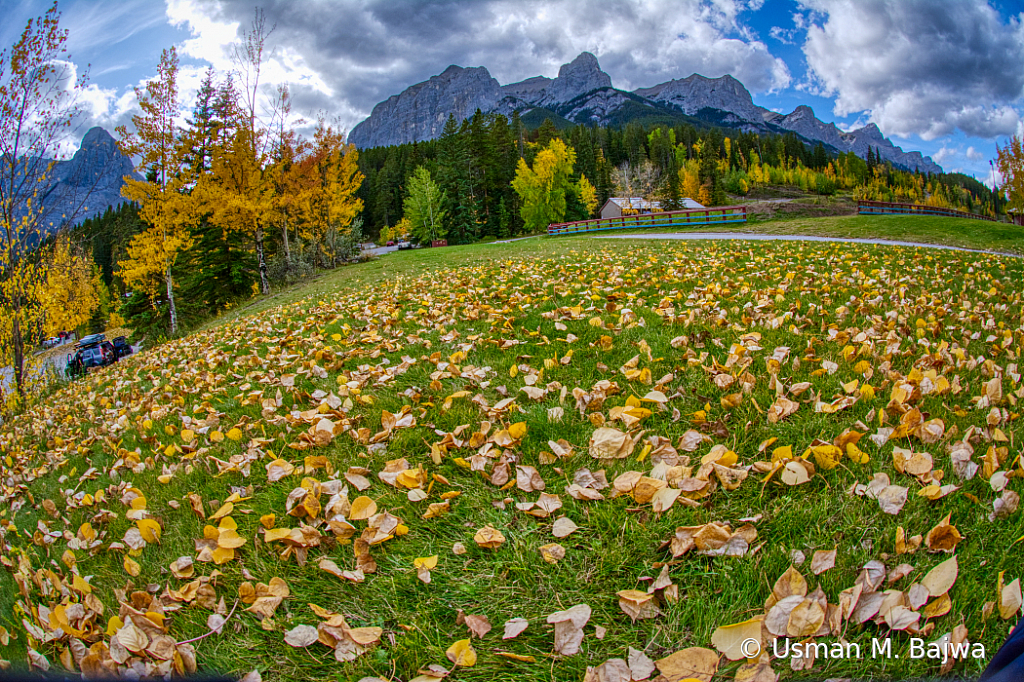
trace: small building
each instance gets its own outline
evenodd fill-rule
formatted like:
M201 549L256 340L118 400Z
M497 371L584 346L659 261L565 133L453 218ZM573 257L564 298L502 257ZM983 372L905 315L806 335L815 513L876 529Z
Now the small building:
M1009 208L1006 212L1009 219L1012 224L1020 226L1024 226L1024 212L1020 211L1015 208Z
M624 215L633 215L658 212L662 210L660 202L656 201L649 201L639 197L628 198L612 197L607 200L600 210L601 219L620 217ZM705 207L701 204L689 198L683 198L681 202L684 210L689 209L700 209Z

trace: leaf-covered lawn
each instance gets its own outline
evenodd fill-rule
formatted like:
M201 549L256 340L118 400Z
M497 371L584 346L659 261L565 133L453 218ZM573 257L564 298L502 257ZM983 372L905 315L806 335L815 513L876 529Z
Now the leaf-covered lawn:
M0 502L0 656L13 663L149 675L202 668L267 679L523 680L738 679L919 675L948 673L941 660L909 657L912 640L981 643L987 655L949 664L953 674L976 674L986 665L1020 614L1021 462L1022 263L1017 259L955 252L801 243L606 243L585 238L397 254L380 263L349 268L340 287L315 285L307 296L148 350L65 389L0 432L5 464ZM771 640L860 644L864 658L772 659ZM872 638L890 637L897 658L871 657ZM767 652L746 662L738 643L751 637Z

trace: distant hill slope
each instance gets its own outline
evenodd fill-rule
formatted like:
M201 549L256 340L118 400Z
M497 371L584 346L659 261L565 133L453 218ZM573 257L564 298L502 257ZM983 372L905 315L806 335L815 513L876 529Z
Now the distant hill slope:
M866 156L869 147L877 149L882 158L900 167L938 173L943 168L917 151L906 152L883 136L874 123L846 133L817 119L810 107L800 106L787 116L756 105L742 83L729 75L711 79L697 74L629 92L613 88L610 76L601 70L597 58L586 51L560 69L555 79L538 76L501 87L484 66L465 68L454 65L428 80L410 87L375 106L370 116L351 130L350 141L360 148L386 146L437 138L450 114L462 121L478 110L509 115L517 110L526 122L536 125L550 112L556 115L551 118L560 128L568 123L595 125L621 125L635 120L647 123L697 122L752 132L794 133L810 143L820 142L832 150Z

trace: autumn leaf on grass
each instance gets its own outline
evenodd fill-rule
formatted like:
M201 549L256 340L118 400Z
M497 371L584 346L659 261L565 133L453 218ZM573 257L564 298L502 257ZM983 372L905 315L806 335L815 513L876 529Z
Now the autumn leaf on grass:
M834 549L832 550L817 550L812 557L811 570L814 575L819 575L829 569L834 567L838 550Z
M148 518L136 520L136 524L143 539L148 543L159 543L162 531L160 525L156 520Z
M765 616L758 616L739 623L719 627L712 635L711 640L712 645L729 660L736 661L747 657L742 648L743 643L751 638L758 642L762 642L762 624Z
M474 541L481 547L489 549L495 549L501 546L506 540L502 533L490 525L487 525L477 531L474 537Z
M591 607L586 604L577 604L569 609L550 614L547 618L547 623L555 625L554 637L555 643L555 652L563 656L569 656L578 653L584 635L583 628L591 617Z
M797 411L799 407L799 403L792 401L780 396L776 400L770 407L767 414L768 421L773 424L777 423L791 415Z
M1003 581L1005 572L999 572L998 585L999 598L998 607L1000 615L1003 619L1009 619L1018 615L1021 611L1023 602L1019 578L1009 584L1004 586Z
M435 568L438 562L438 555L433 555L433 556L414 559L414 566L417 571L417 577L424 583L429 584L431 580L431 576L430 571Z
M620 608L625 614L629 616L632 622L642 619L650 619L658 617L661 613L654 595L636 590L624 590L617 592Z
M273 616L281 602L290 595L290 590L285 580L275 576L270 580L269 584L260 583L256 586L254 594L255 598L251 606L244 610L255 614L261 620Z
M477 661L477 655L470 642L469 638L457 641L446 650L446 656L455 666L464 667L471 667L475 665Z
M529 623L525 618L512 618L504 624L503 640L515 638L527 628Z
M603 427L596 430L591 438L589 446L589 452L592 457L599 459L619 459L627 457L633 452L635 444L632 438L627 434L611 427Z
M365 496L360 496L351 502L351 509L349 513L349 521L359 521L366 520L373 516L377 511L377 506L375 501Z
M183 555L170 564L170 570L174 576L179 579L190 579L194 574L194 565L192 557Z
M456 623L460 625L465 624L470 631L472 636L479 638L483 638L492 628L486 616L473 614L469 616L460 610Z
M879 491L876 498L882 511L891 515L896 515L901 511L907 500L909 489L898 485L889 485Z
M814 465L810 462L800 458L796 458L784 462L780 461L772 472L780 471L779 477L782 482L789 486L793 486L800 485L809 481L813 476L815 472Z
M701 682L711 682L717 672L719 661L719 655L709 649L698 647L690 647L676 652L655 662L658 669L667 682L681 682L692 679Z
M956 545L961 541L962 537L958 529L954 526L950 524L951 512L942 521L929 531L925 539L925 545L930 551L950 553L955 550Z
M284 641L291 646L297 648L305 648L318 641L318 632L316 627L305 625L300 625L285 633Z
M564 516L558 518L554 523L552 529L552 534L558 538L564 538L566 537L578 529L578 527L572 520Z
M937 565L932 569L922 578L921 583L928 591L932 597L937 597L948 592L955 582L958 575L958 566L957 557L954 556L949 559Z
M543 559L548 563L553 564L557 563L565 557L566 551L564 547L556 543L551 543L540 546L539 550Z

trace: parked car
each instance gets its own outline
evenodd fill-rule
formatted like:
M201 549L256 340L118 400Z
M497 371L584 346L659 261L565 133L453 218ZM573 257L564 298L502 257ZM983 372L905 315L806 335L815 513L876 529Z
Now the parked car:
M53 348L61 343L60 339L56 337L51 337L43 340L43 347L48 349L49 348Z
M99 334L94 334L84 337L76 344L76 348L84 347L92 344L99 343L105 340L105 335L101 333L97 333Z
M406 240L398 241L398 250L405 250L412 249L413 247L412 243Z
M90 368L102 367L112 364L118 359L114 346L111 342L105 340L105 334L94 334L84 338L76 344L73 352L68 354L66 360L65 373L69 378L84 375Z
M390 240L386 242L386 246L389 247L391 247L395 245L395 242L392 240Z
M115 353L117 359L131 355L133 351L131 346L127 341L126 337L122 336L113 338L112 343Z

